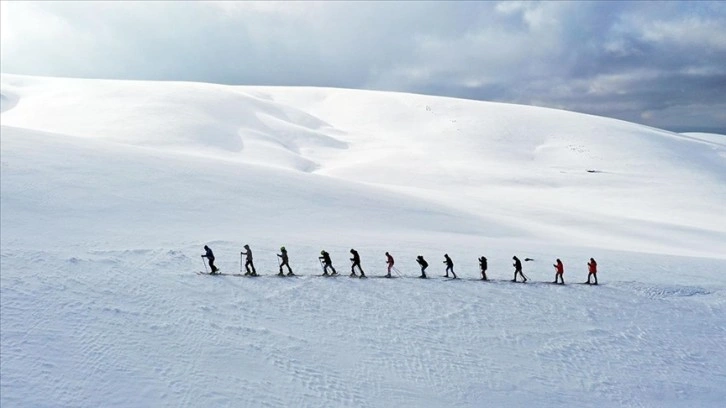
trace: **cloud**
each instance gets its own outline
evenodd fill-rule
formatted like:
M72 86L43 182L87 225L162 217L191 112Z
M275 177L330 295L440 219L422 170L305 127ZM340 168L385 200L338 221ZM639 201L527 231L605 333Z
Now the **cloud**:
M636 121L656 126L670 126L675 121L726 128L722 114L694 115L692 110L724 105L726 92L726 2L163 2L2 2L2 72L38 75L165 80L185 80L240 84L328 86L403 91L556 107Z

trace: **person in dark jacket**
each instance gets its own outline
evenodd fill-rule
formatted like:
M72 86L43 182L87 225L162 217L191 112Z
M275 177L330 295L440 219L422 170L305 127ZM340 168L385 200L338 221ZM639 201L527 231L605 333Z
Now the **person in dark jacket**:
M482 256L483 257L478 258L481 272L482 276L481 280L488 281L486 273L488 267L487 262L487 258Z
M253 264L253 257L252 252L249 246L250 245L245 244L244 247L246 250L246 252L242 251L240 255L245 255L246 257L245 267L246 271L245 275L253 276L257 276L257 274L255 268Z
M564 271L564 267L562 262L560 259L556 259L556 264L553 264L554 267L556 272L555 279L554 283L556 284L559 283L563 285L565 284L563 276ZM558 279L562 281L558 283Z
M215 274L220 270L214 265L215 257L211 249L206 245L204 246L205 254L200 256L202 257L206 257L208 260L209 265L211 269L211 274Z
M337 272L333 266L332 263L330 256L328 252L324 250L321 251L321 255L319 258L323 264L323 276L328 276L328 269L329 267L332 271L331 275L329 276L336 275L337 275Z
M522 276L523 282L527 282L527 278L524 275L522 271L522 265L520 260L515 256L513 256L514 263L513 265L515 269L513 282L517 282L517 274L519 274Z
M387 268L387 273L386 277L389 278L391 278L391 269L393 268L394 262L394 258L387 252L385 253L387 260L386 258Z
M427 260L426 262L424 258L422 255L418 255L416 259L418 264L421 266L421 274L420 278L422 278L426 279L427 277L425 272L428 265Z
M450 270L453 275L453 279L457 279L457 275L455 273L453 269L453 262L449 256L450 255L446 254L444 255L445 259L443 262L446 266L446 272L444 277L449 277L449 272Z
M283 271L283 266L287 266L288 272L287 276L294 276L294 274L289 265L289 260L287 252L285 247L283 246L280 248L281 254L277 254L278 257L282 259L279 265L279 271L278 275L283 276L284 276Z
M366 276L360 264L361 262L359 253L354 249L351 249L350 252L353 257L349 259L352 263L351 268L351 272L350 276L353 277L357 276L355 272L355 267L357 266L360 272L360 277L362 278L366 277Z

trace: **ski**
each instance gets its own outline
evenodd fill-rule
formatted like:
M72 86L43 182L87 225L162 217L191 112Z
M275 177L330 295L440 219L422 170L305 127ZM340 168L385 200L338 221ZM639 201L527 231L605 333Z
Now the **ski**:
M244 274L237 273L235 274L228 274L228 276L241 277L250 277L248 278L260 277L260 275L256 275Z

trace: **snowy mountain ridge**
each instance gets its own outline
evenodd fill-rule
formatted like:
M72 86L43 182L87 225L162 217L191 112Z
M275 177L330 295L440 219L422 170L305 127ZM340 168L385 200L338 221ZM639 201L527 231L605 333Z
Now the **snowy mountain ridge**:
M391 190L420 202L442 205L493 227L482 229L481 234L499 236L515 227L543 240L557 232L558 239L570 244L665 253L720 256L726 240L723 230L713 229L726 223L720 207L726 197L723 144L614 120L541 108L392 93L333 89L242 87L187 83L45 79L3 75L3 96L18 105L4 109L3 125L156 149L160 153L185 153L218 160L268 166L332 177L343 184ZM714 245L690 245L701 234L712 237ZM676 230L693 238L684 241L667 238ZM568 217L566 228L559 220Z

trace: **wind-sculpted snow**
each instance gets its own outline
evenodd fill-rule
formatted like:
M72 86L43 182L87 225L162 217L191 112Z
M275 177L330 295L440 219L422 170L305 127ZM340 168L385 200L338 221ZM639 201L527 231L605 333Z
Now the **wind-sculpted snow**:
M176 153L160 153L156 150L3 127L2 238L7 243L17 240L24 245L40 246L53 245L61 238L65 244L80 242L164 242L202 237L207 240L236 238L242 234L250 238L297 235L324 242L327 234L343 241L359 235L380 236L383 230L393 234L429 225L432 231L464 233L475 233L487 227L489 236L518 235L522 231L492 219L485 223L481 218L434 203L421 202L408 196L363 185L357 186L332 178Z
M459 406L721 407L726 394L726 291L726 214L726 150L719 135L677 134L614 120L548 109L395 93L316 88L222 86L213 84L36 78L2 74L0 166L0 406L165 406L426 407ZM253 248L259 278L238 277L242 245ZM202 246L210 245L225 276L203 276ZM276 278L279 246L286 245L296 278ZM368 279L348 279L350 248L359 250ZM341 277L322 279L318 255L328 249ZM512 283L512 255L523 258L528 284ZM584 285L590 256L599 262L599 286ZM385 250L396 257L397 279L376 279L385 273ZM459 280L442 279L444 252L452 257ZM564 261L566 286L552 285L556 258ZM479 281L477 257L488 257L490 282ZM418 279L417 254L427 257L429 280Z
M683 297L704 295L708 295L712 293L708 289L696 286L666 285L645 285L641 283L633 282L629 282L627 283L621 283L620 286L639 295L654 299L661 299L673 297Z
M658 270L639 263L640 273L612 273L603 258L602 286L507 283L511 268L503 261L493 261L490 276L498 282L440 280L441 268L432 265L431 280L419 280L412 258L397 255L399 269L406 279L319 278L313 248L289 246L297 278L273 278L274 262L265 242L258 255L263 277L200 276L190 272L201 268L197 247L104 250L4 251L2 255L2 406L402 406L411 407L468 406L719 406L724 396L726 313L723 280L691 286L674 272L671 285L647 283ZM383 275L381 249L371 247L362 252L364 267L371 276ZM696 261L674 258L669 261L673 272L695 266L724 270L724 261ZM223 270L234 271L233 242L218 242L213 246L221 256ZM526 272L536 283L551 276L527 262ZM328 248L343 273L346 250L342 247ZM585 279L583 270L564 275L573 283ZM477 276L472 267L457 270L465 280ZM477 255L471 248L462 248L461 258Z
M18 98L14 95L9 93L5 93L3 88L3 93L0 93L0 113L10 109L17 104Z
M346 144L326 134L335 134L336 130L320 120L296 109L255 97L241 90L210 84L159 82L154 84L130 81L119 87L117 81L98 81L38 79L3 75L3 86L13 90L23 102L20 106L4 108L11 111L3 117L3 123L28 129L53 132L82 137L99 139L140 146L146 146L218 156L230 160L240 160L308 171L315 168L315 163L304 156L304 150L318 147L345 148Z

